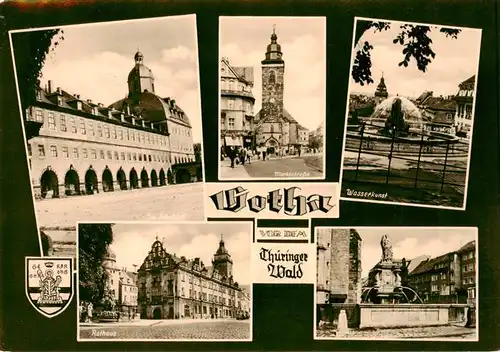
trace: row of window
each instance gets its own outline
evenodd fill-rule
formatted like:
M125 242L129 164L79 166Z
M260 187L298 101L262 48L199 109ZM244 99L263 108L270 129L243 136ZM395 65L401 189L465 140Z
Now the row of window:
M468 265L464 265L463 268L463 272L467 272L474 271L474 264L466 264Z
M130 152L113 152L109 150L95 149L79 148L72 148L72 153L71 155L73 159L80 159L80 155L82 159L98 159L98 151L99 153L99 159L136 161L155 162L171 162L171 158L170 153L166 154L145 154ZM194 161L194 157L180 157L174 156L174 164ZM59 151L56 145L50 145L50 155L53 159L59 157ZM70 158L70 149L66 146L61 146L61 153L63 158ZM46 156L45 145L41 144L38 144L38 156L42 158ZM28 144L28 152L29 156L32 156L32 149L31 144Z
M474 252L471 252L464 254L462 257L463 260L472 259L474 258Z
M198 278L188 273L184 274L184 272L180 272L180 277L181 281L185 281L185 276L187 276L187 279L188 283L192 283L197 286L204 287L227 294L234 295L234 290L227 287L223 285L221 285L215 282L207 280L201 280Z
M70 116L67 119L65 114L59 114L59 122L60 130L64 132L70 131L73 133L79 133L86 136L88 129L88 134L92 136L103 137L113 139L136 141L142 144L146 143L153 145L167 146L167 141L166 137L146 132L133 131L127 128L123 128L101 122L88 121L84 118L79 118L78 126L76 117ZM56 116L54 112L48 110L48 129L52 130L56 130ZM175 127L171 131L175 134L187 136L191 136L191 131L187 129ZM44 111L40 109L35 109L35 120L44 123ZM174 147L178 149L189 150L192 148L182 146L173 140Z
M235 300L234 300L230 298L227 299L221 296L219 296L209 293L207 296L207 293L198 292L195 290L190 289L189 292L189 298L216 303L222 304L224 305L235 306L236 304ZM181 296L184 297L185 295L185 291L183 287L181 289Z
M474 277L470 277L468 278L464 278L463 280L463 284L465 285L470 284L474 284L475 279Z

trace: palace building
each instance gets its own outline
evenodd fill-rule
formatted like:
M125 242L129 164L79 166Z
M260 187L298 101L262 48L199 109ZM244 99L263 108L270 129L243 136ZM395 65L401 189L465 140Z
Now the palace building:
M284 80L285 72L285 62L282 57L281 45L277 43L277 36L274 29L271 38L271 42L267 47L265 58L262 62L262 107L255 117L256 145L267 147L270 154L292 154L299 149L306 148L309 144L309 131L298 123L284 107L284 92L285 84Z
M38 130L34 137L28 139L28 152L35 198L48 198L84 194L89 194L196 181L201 179L201 173L191 167L196 164L193 145L192 127L186 114L176 103L174 99L161 97L155 93L153 73L143 63L143 55L139 51L134 56L135 64L128 76L128 96L108 106L83 99L77 94L71 94L60 88L54 89L51 80L45 89L38 88L36 103L27 110L25 125L26 131L33 131L34 127Z
M233 261L221 236L221 240L212 260L211 266L206 266L199 258L189 259L183 256L179 257L174 254L168 253L163 244L158 239L153 243L149 253L138 271L138 282L139 292L138 296L141 318L146 319L172 319L195 318L203 319L226 318L235 318L244 310L249 308L242 289L233 277Z
M220 76L220 89L221 93L220 104L221 113L220 126L221 145L225 147L231 147L235 146L239 147L252 148L254 140L253 132L254 126L254 116L253 108L255 99L252 93L253 83L254 85L253 67L240 67L232 66L227 58L221 59Z

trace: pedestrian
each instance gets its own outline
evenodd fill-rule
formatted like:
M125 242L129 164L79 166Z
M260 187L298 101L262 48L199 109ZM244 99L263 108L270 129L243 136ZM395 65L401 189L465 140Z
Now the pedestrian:
M234 147L230 147L229 152L229 157L231 161L231 168L234 168L234 166L235 152L233 148Z
M92 304L90 301L87 306L87 320L88 322L92 322L93 305Z
M298 148L298 154L300 158L301 155L301 148Z
M253 155L253 153L251 149L252 148L248 148L247 155L247 159L249 164L251 163L251 159Z
M239 156L240 156L240 161L242 165L244 165L246 157L246 152L245 148L241 148Z
M266 155L266 151L264 147L262 149L262 160L265 161Z

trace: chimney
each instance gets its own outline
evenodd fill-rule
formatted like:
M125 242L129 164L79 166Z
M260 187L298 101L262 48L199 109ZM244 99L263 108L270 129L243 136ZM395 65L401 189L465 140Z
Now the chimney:
M61 87L57 87L57 94L62 94L62 91Z
M87 103L92 104L92 100L91 99L87 99Z
M98 103L99 108L100 107L104 107L105 106L101 103Z
M52 86L53 88L52 84L52 80L48 80L48 93L51 94L52 92Z
M173 98L171 101L172 105L172 107L175 107L176 106L176 102Z
M79 94L75 94L75 98L80 99L80 95Z

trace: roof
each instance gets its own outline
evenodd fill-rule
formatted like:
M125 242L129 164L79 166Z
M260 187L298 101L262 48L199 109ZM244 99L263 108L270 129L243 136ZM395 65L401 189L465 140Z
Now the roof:
M248 67L240 66L232 66L227 58L222 58L221 62L225 65L232 74L239 80L245 83L254 85L253 84L254 80L254 76L253 67L249 66Z
M430 259L421 262L414 270L410 272L411 275L420 274L433 270L434 266L439 263L446 262L449 256L449 255L454 252L450 252L440 256Z
M441 97L431 97L433 98L429 98L427 106L428 109L437 110L442 110L455 111L456 105L456 104L455 100L443 98Z
M474 240L472 240L460 248L457 252L459 253L471 251L475 250L476 246L476 241Z
M462 89L472 88L473 90L475 83L476 77L474 74L473 76L460 83L459 86Z
M416 101L418 104L422 104L430 97L432 97L433 93L433 91L424 91L416 100Z
M190 127L191 125L189 119L183 110L177 105L175 100L169 97L163 98L152 92L143 92L133 99L128 97L119 100L111 104L109 107L117 110L121 110L125 109L127 105L130 106L132 112L142 117L143 118L153 122L161 122L167 120L173 120L185 124Z
M450 112L442 111L437 111L435 114L433 120L432 118L432 123L439 124L450 125L454 125L453 116Z
M298 125L304 129L295 119L284 107L283 110L283 118L289 122L289 123L293 123ZM258 110L260 111L255 115L255 120L258 121L260 120L260 114L262 110Z

